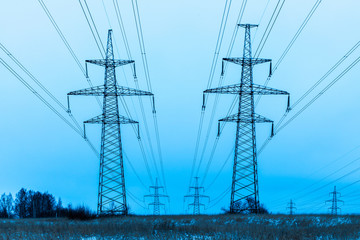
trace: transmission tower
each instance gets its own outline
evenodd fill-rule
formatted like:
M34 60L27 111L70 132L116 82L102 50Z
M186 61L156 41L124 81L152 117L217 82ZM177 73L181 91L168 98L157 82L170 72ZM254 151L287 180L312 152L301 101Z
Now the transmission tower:
M165 206L166 205L160 202L160 198L163 197L169 198L169 196L167 195L161 194L159 193L159 189L163 189L164 187L158 185L158 180L156 177L156 181L155 186L150 186L150 189L154 189L154 194L145 195L144 197L152 197L154 198L154 202L148 204L153 206L153 215L160 215L160 208L161 206Z
M235 146L235 154L233 168L230 208L230 213L238 213L244 211L249 211L253 213L259 213L260 204L259 203L258 177L257 170L257 159L256 140L255 123L263 123L267 122L272 123L272 130L271 137L274 134L273 121L266 118L254 112L254 95L288 95L288 110L289 108L289 93L287 92L259 85L253 83L253 66L262 63L270 62L270 71L269 76L271 76L271 59L252 58L250 29L258 26L249 24L239 24L238 26L245 28L245 36L243 54L243 58L223 58L222 77L224 74L224 62L228 62L240 65L242 68L240 83L222 87L204 90L204 101L203 108L205 108L205 94L211 93L222 94L234 94L238 96L239 100L238 112L219 120L219 124L218 135L220 135L220 126L221 122L234 122L237 124ZM246 209L243 208L243 202L249 199L253 199L254 203Z
M338 193L336 190L336 186L334 186L334 191L329 193L330 197L332 194L332 199L330 200L325 201L328 202L332 202L332 205L333 206L329 207L330 212L331 210L331 215L338 215L338 210L340 213L341 209L342 208L338 207L338 202L345 203L341 200L337 198L342 196L341 195L339 191Z
M291 199L290 202L289 201L287 209L289 209L289 215L293 215L294 214L294 210L296 210L295 204Z
M116 77L115 68L121 66L129 64L134 64L134 60L118 60L114 59L112 39L112 30L108 30L108 34L106 55L106 59L86 60L86 70L87 68L87 63L98 65L105 68L105 72L104 85L89 88L68 93L68 98L72 95L97 96L103 96L103 110L102 114L84 122L85 129L85 123L98 124L102 125L101 139L100 162L97 215L117 214L126 215L128 211L126 197L124 170L123 162L122 145L120 126L122 124L138 124L138 122L120 115L119 113L118 100L119 96L154 96L149 92L118 86ZM84 129L84 137L86 137Z
M195 177L195 185L189 188L194 189L194 194L184 196L186 197L184 198L188 198L190 197L194 199L193 203L191 203L187 206L193 206L193 214L195 215L199 215L200 213L200 208L201 206L205 206L204 204L200 203L200 199L202 198L206 198L210 199L210 197L205 195L201 195L200 193L200 189L204 189L203 187L199 187L199 185L198 181L199 177Z

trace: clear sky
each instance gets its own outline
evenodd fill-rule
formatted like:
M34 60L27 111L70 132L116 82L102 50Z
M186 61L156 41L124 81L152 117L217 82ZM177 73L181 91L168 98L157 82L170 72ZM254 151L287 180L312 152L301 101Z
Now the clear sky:
M160 0L148 1L138 0L153 91L155 95L166 181L170 198L170 213L183 213L186 208L183 197L187 192L195 146L202 102L202 92L206 88L225 1L205 0L193 0L171 1ZM292 198L300 212L327 212L326 200L330 199L329 193L335 184L344 197L343 213L359 213L359 184L348 185L358 180L359 172L345 175L360 167L360 161L354 160L360 155L360 147L333 164L327 165L359 145L359 82L360 66L356 66L295 120L275 136L258 158L259 170L260 200L273 212L285 212L287 202ZM49 192L62 199L64 203L85 204L96 209L99 161L84 140L63 122L1 65L0 76L3 91L0 97L0 147L1 157L0 192L16 192L22 187L30 189ZM353 0L323 0L311 19L271 79L269 86L290 92L294 102L325 74L360 38L358 29L360 2ZM0 10L0 42L65 105L67 92L88 87L86 80L48 19L38 1L13 0L4 2ZM78 1L44 1L81 63L101 57L82 12ZM312 0L298 1L287 0L260 56L277 61L316 1ZM227 124L221 138L204 185L207 194L214 200L230 186L232 170L230 158L214 185L208 187L219 171L233 147L235 134L235 125ZM110 23L107 19L102 1L87 0L101 38L105 43L108 29L113 28L116 48L116 58L127 59L112 1L104 0ZM260 23L261 16L269 0L254 0L247 3L242 23L260 24L259 29L252 31L254 51L259 43L278 0L271 0ZM132 55L137 65L140 89L147 89L130 0L119 0L122 15ZM122 126L122 137L125 151L145 185L151 185L134 132L130 126ZM72 112L80 123L102 113L94 97L71 97ZM278 122L286 108L286 97L272 96L262 98L256 112ZM225 117L232 100L231 96L222 96L211 126L208 145L204 151L204 163L208 161L217 130L217 119ZM140 121L142 138L144 142L153 177L157 175L153 163L138 100L126 98L133 119ZM126 186L130 193L137 198L139 204L144 206L143 195L150 193L138 180L125 160ZM232 3L219 59L225 57L242 1ZM360 48L354 53L319 86L292 114L319 92L359 56ZM151 112L150 101L143 99L152 144L157 162L157 147ZM135 87L130 68L117 69L119 85ZM209 96L199 152L202 151L215 96ZM240 67L230 65L223 86L239 82ZM95 86L103 84L103 68L89 65L89 74ZM100 149L100 126L95 125L87 127L87 136ZM267 77L268 65L254 68L254 83L263 84ZM222 207L228 207L230 196L228 192L223 198L210 204L217 203L206 213L218 213ZM232 56L241 58L244 32L241 28L237 36ZM270 133L270 125L257 125L258 148ZM31 84L37 89L31 80L13 64L6 54L0 51L0 56ZM129 198L130 209L136 213L149 213ZM218 62L212 87L217 86L222 65ZM203 177L205 169L205 164L200 167L200 182ZM120 112L126 115L121 105Z

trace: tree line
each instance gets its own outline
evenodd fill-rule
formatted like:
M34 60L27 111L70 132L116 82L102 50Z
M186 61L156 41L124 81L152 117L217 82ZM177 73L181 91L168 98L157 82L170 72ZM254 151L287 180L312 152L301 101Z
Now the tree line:
M16 195L14 199L11 193L7 194L2 194L0 200L0 218L42 218L65 217L73 219L86 219L93 218L96 216L90 208L83 206L72 207L71 203L67 207L63 207L62 204L61 197L57 200L53 195L47 192L42 193L38 191L28 190L22 188Z

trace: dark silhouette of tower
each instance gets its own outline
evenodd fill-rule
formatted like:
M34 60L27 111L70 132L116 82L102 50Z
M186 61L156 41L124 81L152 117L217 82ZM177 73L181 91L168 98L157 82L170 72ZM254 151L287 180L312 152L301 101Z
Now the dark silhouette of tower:
M235 146L235 154L233 168L230 208L230 213L238 213L244 211L249 211L253 213L259 213L260 208L258 183L257 164L256 134L255 127L255 123L264 123L266 122L273 123L273 121L255 113L254 99L254 95L289 95L288 92L275 89L259 85L253 83L253 67L258 64L270 62L270 70L269 77L271 74L271 59L252 58L252 54L250 29L258 26L249 24L239 24L239 26L245 28L245 36L243 54L243 58L223 58L224 61L240 65L242 68L240 83L222 87L204 90L204 94L212 93L221 94L234 94L238 96L239 100L238 112L219 120L219 129L221 122L234 122L237 124ZM244 209L243 204L248 199L254 199L254 205L247 207L249 209ZM224 73L224 65L223 63L222 76ZM203 109L205 106L205 96L204 100ZM273 137L273 126L271 135ZM289 99L288 101L288 110L289 108Z
M153 215L160 215L160 208L161 206L165 206L165 204L161 203L160 200L161 197L165 197L169 198L169 196L167 195L161 194L159 193L159 189L163 189L164 187L158 185L158 179L156 178L155 186L150 186L150 189L154 189L154 194L145 195L144 197L153 197L154 199L155 200L151 203L148 204L153 206Z
M336 191L336 186L334 186L334 191L329 193L331 197L332 194L332 199L330 200L325 201L327 202L331 202L333 206L329 207L329 209L330 210L332 215L338 215L338 211L339 213L341 210L340 206L339 208L338 206L338 202L345 203L341 200L337 198L342 196L341 195L340 193Z
M289 201L287 209L289 209L289 215L293 215L294 213L295 208L296 210L295 204L291 199L290 202Z
M124 170L122 148L122 141L120 127L121 124L138 124L138 122L120 115L119 113L118 100L119 96L154 96L149 92L119 86L116 78L115 69L117 67L129 64L134 64L134 60L118 60L114 59L112 39L112 30L108 30L108 34L106 55L106 59L86 60L86 64L89 63L101 66L105 68L105 74L104 85L89 88L68 93L68 96L73 95L96 96L103 96L103 110L102 114L83 123L102 124L101 141L98 195L97 215L118 214L126 215L128 211L126 197Z
M209 196L203 195L200 194L200 189L204 189L203 187L199 187L199 185L198 181L199 177L195 177L195 185L189 188L194 189L194 194L184 196L186 197L184 198L189 198L189 197L194 199L193 202L188 205L189 207L192 206L193 206L193 214L195 215L199 215L200 213L200 207L205 205L200 202L201 197L202 198L206 198L210 199Z

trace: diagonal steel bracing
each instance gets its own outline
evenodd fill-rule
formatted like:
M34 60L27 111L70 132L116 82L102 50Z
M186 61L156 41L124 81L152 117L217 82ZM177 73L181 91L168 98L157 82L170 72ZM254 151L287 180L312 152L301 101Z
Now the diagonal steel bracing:
M134 60L118 60L114 59L112 39L112 30L109 30L107 44L106 58L97 60L88 60L85 62L105 67L105 72L104 85L89 88L68 93L68 96L72 95L95 96L103 96L103 111L102 115L93 118L83 123L102 124L101 140L100 163L98 194L98 202L97 211L98 215L119 214L126 215L128 212L126 197L125 182L123 161L121 131L120 124L138 124L138 122L120 115L119 113L118 96L153 96L152 92L143 91L126 87L118 86L115 72L115 68L121 66L128 64L133 64Z
M219 130L221 122L233 122L237 123L235 145L235 154L233 166L233 170L230 207L230 212L237 213L245 211L255 213L259 213L260 208L258 183L257 164L256 139L255 123L261 123L268 122L272 123L272 121L255 113L254 100L254 95L289 95L288 92L275 89L265 86L261 86L253 83L253 65L270 62L270 76L271 74L271 59L252 58L251 40L250 33L250 29L258 26L249 24L240 24L239 26L245 28L245 36L243 54L243 58L223 58L223 62L228 62L240 65L242 68L240 83L222 87L204 90L204 94L212 93L221 94L233 94L238 95L239 100L239 104L237 113L226 117L219 120ZM254 199L254 206L247 206L243 204L249 199ZM220 129L217 133L220 134Z

